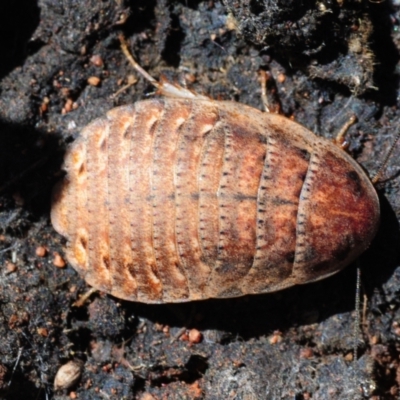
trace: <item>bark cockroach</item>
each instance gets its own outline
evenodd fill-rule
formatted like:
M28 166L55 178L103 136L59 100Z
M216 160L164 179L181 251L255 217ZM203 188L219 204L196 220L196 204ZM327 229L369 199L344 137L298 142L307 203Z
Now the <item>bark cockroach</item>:
M87 126L70 148L65 159L66 176L54 192L51 218L55 229L68 239L67 259L90 285L120 298L149 303L179 302L210 298L222 298L269 292L322 279L337 272L350 263L368 247L377 230L379 222L379 201L373 185L361 167L346 153L336 145L287 118L229 101L217 101L165 82L159 83L151 77L131 57L131 62L164 96L113 109Z

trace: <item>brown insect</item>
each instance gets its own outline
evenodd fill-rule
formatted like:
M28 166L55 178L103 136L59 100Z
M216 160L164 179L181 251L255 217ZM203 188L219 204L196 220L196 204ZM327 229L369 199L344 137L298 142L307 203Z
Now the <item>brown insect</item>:
M65 159L66 178L55 190L51 216L54 228L68 239L67 259L91 286L120 298L149 303L179 302L211 298L222 298L276 291L290 286L319 280L338 272L367 248L376 233L379 221L379 204L376 192L370 180L356 162L337 146L285 117L228 101L216 101L166 83L157 83L131 59L135 67L167 97L143 101L113 109L87 126L70 148Z

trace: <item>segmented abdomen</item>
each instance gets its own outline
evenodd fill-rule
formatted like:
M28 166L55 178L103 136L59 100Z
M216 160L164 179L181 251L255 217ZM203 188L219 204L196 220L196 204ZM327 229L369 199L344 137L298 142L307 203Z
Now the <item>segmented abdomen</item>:
M318 279L341 268L365 248L366 229L373 230L375 221L370 221L370 215L378 205L370 191L370 186L357 164L341 156L340 152L302 127L280 116L263 113L245 106L226 102L173 99L154 99L115 109L88 126L70 149L65 162L67 177L55 195L52 213L53 224L69 241L67 258L91 285L121 298L146 302L173 302L215 297L227 297L271 291L295 284ZM326 223L332 232L326 233Z

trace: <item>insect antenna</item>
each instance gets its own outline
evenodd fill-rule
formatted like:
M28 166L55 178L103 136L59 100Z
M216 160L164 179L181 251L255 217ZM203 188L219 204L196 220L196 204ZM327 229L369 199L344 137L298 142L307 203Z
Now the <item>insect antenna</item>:
M374 176L371 180L372 183L375 184L378 182L381 177L383 172L386 167L389 160L394 150L396 145L400 138L400 130L399 130L392 145L391 146L388 153L385 158L378 170Z
M158 89L161 90L161 86L159 82L144 70L135 60L131 54L128 48L128 45L124 36L122 34L118 36L121 44L121 48L125 56L133 67L134 68L147 80L154 86Z
M181 98L200 100L211 100L206 96L204 96L187 89L176 84L172 84L164 80L158 81L149 74L136 62L128 48L128 45L124 36L120 33L119 38L121 44L121 48L124 54L132 66L148 81L156 88L158 89L158 93L168 97Z

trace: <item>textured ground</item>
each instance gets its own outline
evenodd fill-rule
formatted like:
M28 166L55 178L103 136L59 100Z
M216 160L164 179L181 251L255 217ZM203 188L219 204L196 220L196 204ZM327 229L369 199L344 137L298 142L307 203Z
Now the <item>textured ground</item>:
M351 148L357 160L373 175L390 147L400 122L398 64L400 43L400 5L398 1L257 1L135 0L85 0L17 0L0 5L0 396L5 399L79 398L84 399L352 399L356 398L397 399L400 380L399 358L400 350L400 189L399 146L395 151L379 190L382 206L381 230L370 249L360 259L364 305L362 339L358 361L352 362L355 284L355 265L324 281L274 294L227 300L156 306L124 302L100 293L92 295L82 308L72 305L88 288L71 267L58 268L54 265L55 253L63 254L64 240L52 229L49 219L51 186L62 176L60 169L65 148L86 124L112 107L140 100L153 90L140 78L132 88L112 98L133 73L119 49L117 34L123 31L142 66L157 78L163 74L173 80L185 81L196 90L218 99L230 99L261 108L258 70L269 70L277 80L270 92L275 92L284 112L319 134L331 137L353 112L360 121L350 129ZM58 368L71 359L84 362L80 381L70 389L53 393L53 381ZM189 341L185 328L202 332L200 344Z

